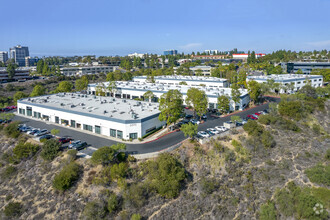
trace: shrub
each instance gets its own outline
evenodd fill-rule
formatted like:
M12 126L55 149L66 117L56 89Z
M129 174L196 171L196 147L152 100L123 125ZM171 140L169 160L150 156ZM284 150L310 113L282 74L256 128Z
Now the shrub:
M8 217L16 217L16 218L20 216L21 215L23 210L21 209L23 208L21 203L17 202L10 202L4 209L4 214Z
M216 179L212 178L202 178L200 182L202 191L206 194L210 194L215 191L218 187L218 183L217 183Z
M141 218L140 214L134 214L131 216L131 220L141 220Z
M77 153L78 151L74 149L71 149L67 151L67 153L74 161L76 159Z
M15 174L17 170L16 167L10 166L8 166L2 173L1 177L4 179L10 178L11 177Z
M88 202L85 207L83 213L84 217L89 220L97 220L102 219L105 217L106 213L106 207L99 201L91 201L93 202Z
M288 217L293 215L295 210L294 209L294 201L293 194L289 194L291 193L286 189L284 188L280 190L278 190L276 191L275 196L275 200L278 208L281 213Z
M139 208L143 206L146 200L146 192L144 186L141 184L134 184L129 187L129 188L124 194L124 198L126 203L130 203L132 205L137 208Z
M116 157L118 160L118 161L123 162L126 160L126 156L127 157L125 152L119 152Z
M40 146L29 143L27 143L20 142L14 147L13 152L16 157L16 158L20 160L24 158L28 158L32 156L39 150L39 147Z
M327 165L325 166L321 164L319 164L315 166L306 170L305 169L305 173L310 180L312 182L320 184L323 184L327 186L330 186L330 165Z
M304 109L301 101L291 101L281 100L281 101L278 106L278 110L281 115L284 116L294 119L299 120L303 117Z
M261 205L259 215L259 219L262 220L276 220L276 215L277 217L275 206L273 202L268 201L266 204Z
M262 124L268 125L273 124L277 121L277 118L269 114L265 115L260 115L259 119L258 121Z
M55 176L53 182L53 187L58 190L60 191L64 191L70 188L73 184L79 177L80 167L77 163L73 162L71 162L71 163L67 165L56 175Z
M126 176L128 171L128 164L123 162L122 163L116 164L113 165L110 170L110 175L112 180L119 180L117 179L122 178Z
M116 194L112 193L111 193L108 199L108 206L107 206L109 213L111 213L117 210L118 206L118 200Z
M112 162L114 158L115 152L115 150L108 146L104 146L106 147L102 147L97 150L92 154L91 161L95 164L108 164Z
M270 133L269 131L264 131L261 136L261 141L264 147L269 148L271 148L275 146L276 144L276 143L273 137Z
M313 124L312 127L314 133L316 134L320 134L321 130L321 129L320 125L316 124Z
M248 120L248 122L247 123L243 125L243 129L250 135L257 136L261 135L263 131L264 130L262 126L257 123L256 121L252 120Z
M59 152L61 144L57 140L53 139L50 139L45 142L42 148L41 154L40 155L44 160L48 160L51 161L55 158L56 158Z
M146 169L148 174L147 177L151 187L157 191L160 195L168 198L172 198L178 195L181 188L183 182L186 177L185 170L181 163L170 154L168 153L164 153L159 155L155 161L148 161L146 165Z
M330 160L330 149L328 149L325 155L325 159L328 160Z
M19 130L18 129L19 122L16 121L9 124L9 125L4 128L5 135L12 138L18 138L20 134Z

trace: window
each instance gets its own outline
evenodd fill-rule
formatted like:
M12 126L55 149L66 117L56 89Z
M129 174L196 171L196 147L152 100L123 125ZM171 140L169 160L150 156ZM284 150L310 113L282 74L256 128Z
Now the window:
M57 116L55 116L55 123L59 124L59 117Z
M86 130L93 132L91 131L93 131L93 127L90 125L83 124L83 129Z
M95 133L100 134L101 134L101 127L100 126L96 126L95 124Z
M137 139L137 133L130 133L129 136L130 139Z
M27 112L27 116L32 116L32 107L26 107Z
M117 138L118 138L122 139L123 137L123 132L119 130L117 130Z
M146 130L146 134L156 129L156 126L153 127Z
M41 114L42 113L38 112L38 116L37 116L39 120L41 118Z
M33 117L36 118L37 118L37 112L33 112Z
M19 114L24 114L23 111L23 109L21 108L19 108Z
M322 81L322 79L319 79L319 81Z
M114 129L110 129L110 136L112 137L116 137L116 130Z
M301 84L300 80L298 83L297 81L297 84Z
M74 128L75 128L76 124L75 120L71 120L70 122L70 126Z

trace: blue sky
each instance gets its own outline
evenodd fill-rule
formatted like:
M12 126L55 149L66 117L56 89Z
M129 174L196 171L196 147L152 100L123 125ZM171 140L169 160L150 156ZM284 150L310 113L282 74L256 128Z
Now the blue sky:
M99 56L104 55L124 55L135 52L144 53L156 53L161 54L164 49L176 49L180 52L202 51L208 49L228 50L235 48L242 50L254 50L260 52L269 52L281 49L301 50L330 49L330 0L205 0L107 0L59 0L55 1L39 0L18 0L12 1L0 0L1 15L4 19L0 26L0 50L8 51L9 47L19 44L29 46L31 56L74 55L82 55L91 54Z

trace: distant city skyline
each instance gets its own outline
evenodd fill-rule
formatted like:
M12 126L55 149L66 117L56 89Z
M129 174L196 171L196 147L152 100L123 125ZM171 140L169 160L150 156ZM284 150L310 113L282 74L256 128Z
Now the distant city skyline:
M151 0L126 0L118 1L96 0L92 2L84 0L73 0L52 2L37 0L25 1L19 0L17 1L1 1L2 15L5 19L1 26L0 45L0 51L8 51L12 47L17 45L28 46L30 50L30 56L62 56L87 55L106 56L125 55L133 53L145 53L162 54L166 50L174 49L181 53L190 53L194 51L214 50L225 51L235 48L245 51L251 50L262 53L268 53L282 49L300 51L305 51L326 49L330 51L330 19L328 12L330 5L330 1L324 0L314 0L313 2L305 0L277 1L251 0L234 0L230 1L216 0L201 1L193 0L169 1Z

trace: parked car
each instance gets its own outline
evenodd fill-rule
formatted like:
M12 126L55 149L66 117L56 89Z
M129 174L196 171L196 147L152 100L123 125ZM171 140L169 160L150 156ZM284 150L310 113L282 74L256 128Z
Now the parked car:
M193 115L188 114L184 117L187 119L189 119L193 117Z
M243 123L241 122L236 122L236 127L243 126Z
M72 140L68 147L70 149L75 145L81 143L81 140L76 140L78 141L73 141L72 143Z
M242 120L242 122L241 122L243 125L247 123L247 120Z
M40 131L40 129L30 128L32 129L28 131L27 134L34 135L35 133Z
M41 136L49 133L47 129L43 129L38 132L34 133L34 136Z
M38 141L47 140L53 138L54 136L50 134L46 134L44 135L43 135L38 138L40 140Z
M259 115L253 114L252 115L252 116L258 119L259 117Z
M227 127L221 126L216 126L215 129L221 132L223 132L229 129L225 128Z
M63 144L66 143L67 143L73 140L72 138L68 137L61 137L63 138L59 138L58 141Z
M203 114L201 118L205 120L206 118L207 120L207 115Z
M84 149L87 145L87 143L85 142L80 142L82 143L75 144L71 147L73 148L71 149L80 150Z
M262 113L260 112L256 112L254 115L260 116Z
M193 124L200 124L200 120L199 122L197 119L193 119L189 121Z
M257 118L252 115L248 115L247 118L253 120L257 120L259 118Z
M204 131L208 134L210 135L208 136L212 136L216 134L208 130Z
M213 128L208 128L207 131L209 131L213 133L214 134L219 134L220 133L217 129Z
M19 127L19 130L22 132L27 132L32 130L33 128L29 126L24 125L21 127Z
M267 109L266 109L261 112L264 112L266 114L268 114L269 113Z
M209 137L210 135L204 131L200 131L196 134L198 135L205 138Z

